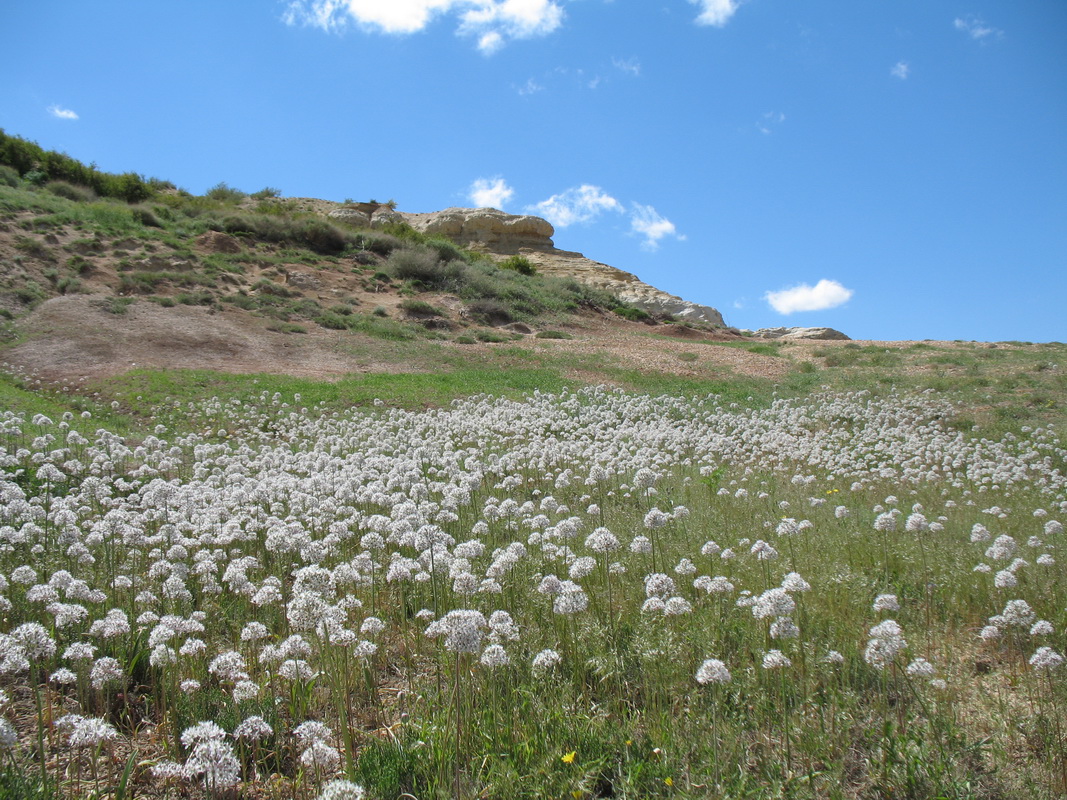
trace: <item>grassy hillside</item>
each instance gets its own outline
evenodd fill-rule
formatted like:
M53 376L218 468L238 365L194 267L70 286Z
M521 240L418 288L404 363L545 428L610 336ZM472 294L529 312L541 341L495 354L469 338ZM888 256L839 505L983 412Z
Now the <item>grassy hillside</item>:
M368 231L330 224L265 190L250 197L222 185L200 198L133 176L145 197L100 199L117 184L40 154L0 189L0 293L6 313L0 382L0 797L49 798L624 798L1052 800L1067 795L1067 626L1065 345L1012 342L764 342L624 319L611 299L575 284L550 282L404 228ZM68 363L75 330L119 334L192 317L202 327L221 317L278 350L302 339L376 370L296 374L132 364L126 352L108 370ZM513 334L505 320L527 321L549 336ZM71 297L89 327L72 328Z

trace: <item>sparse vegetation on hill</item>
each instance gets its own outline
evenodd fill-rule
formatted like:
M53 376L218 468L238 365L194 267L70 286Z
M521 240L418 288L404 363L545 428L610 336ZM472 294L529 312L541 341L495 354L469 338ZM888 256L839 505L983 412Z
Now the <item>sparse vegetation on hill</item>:
M500 263L443 238L424 235L399 222L373 230L305 211L271 187L249 194L221 182L201 196L193 196L170 183L132 175L113 175L0 131L0 163L7 167L0 181L0 223L16 232L18 253L0 274L0 303L15 315L51 295L80 291L105 292L154 300L162 305L230 306L273 318L289 325L316 324L326 328L396 336L404 326L410 336L441 336L439 327L396 322L388 326L373 323L360 313L340 314L323 307L325 300L311 285L327 281L331 292L351 295L367 291L404 294L447 293L460 297L471 310L453 320L456 326L530 321L588 310L616 311L633 320L649 317L609 294L572 280L538 276L530 261L518 255ZM195 240L210 231L232 235L235 246L224 252L204 252ZM304 285L298 285L290 272L311 269Z

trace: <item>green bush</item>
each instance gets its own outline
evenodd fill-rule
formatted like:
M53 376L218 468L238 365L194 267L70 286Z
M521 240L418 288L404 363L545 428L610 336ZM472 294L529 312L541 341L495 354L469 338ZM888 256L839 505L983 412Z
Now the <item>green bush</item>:
M152 208L142 205L138 205L130 207L130 212L134 219L146 227L163 228L164 226Z
M400 308L410 314L417 316L447 316L446 312L424 301L417 299L410 298L403 300L400 304Z
M467 306L467 310L471 317L482 323L492 325L503 325L514 321L514 317L508 307L498 300L489 298L472 301Z
M512 270L524 275L531 276L536 273L536 266L527 258L520 255L513 255L500 263L499 266L503 269Z
M0 185L3 185L11 187L17 187L20 182L20 177L18 171L12 167L5 165L0 165Z
M630 321L635 321L646 322L652 320L652 316L643 310L632 306L621 306L614 309L616 314Z
M90 202L96 199L96 196L92 189L84 186L79 186L60 180L53 180L44 185L43 189L57 196L77 202Z
M569 340L575 338L570 334L562 331L552 330L544 330L546 331L541 331L535 334L535 338L542 339Z
M269 186L251 194L250 197L255 200L263 200L281 197L281 190Z
M224 203L235 204L239 203L247 197L246 193L238 189L231 187L223 181L210 188L204 196L209 199Z

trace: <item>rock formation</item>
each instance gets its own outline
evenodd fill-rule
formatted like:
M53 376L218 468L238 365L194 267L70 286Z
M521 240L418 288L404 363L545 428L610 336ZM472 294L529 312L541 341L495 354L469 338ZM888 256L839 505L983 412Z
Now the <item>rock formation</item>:
M777 327L756 330L753 334L756 338L793 340L797 339L818 340L850 340L850 337L843 333L834 329L825 327Z
M613 293L621 299L651 313L669 314L684 319L703 322L722 327L726 325L717 309L690 302L645 283L633 274L587 258L580 253L556 249L552 240L554 229L548 221L532 215L513 215L491 208L472 209L450 208L443 211L421 214L391 212L400 216L415 229L426 233L446 236L461 245L496 256L523 255L531 261L542 274L569 277ZM372 215L372 223L378 224L378 212Z

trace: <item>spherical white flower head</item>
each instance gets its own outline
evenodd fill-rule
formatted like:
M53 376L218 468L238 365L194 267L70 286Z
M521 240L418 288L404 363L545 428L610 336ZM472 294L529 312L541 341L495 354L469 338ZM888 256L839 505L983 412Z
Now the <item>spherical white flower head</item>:
M987 625L982 628L979 634L979 637L984 640L989 641L995 640L1001 638L1002 632L998 626L994 625Z
M779 553L772 545L762 540L758 540L750 547L750 553L756 556L759 561L773 560L778 558ZM725 550L723 556L725 558Z
M57 645L43 626L33 622L20 625L10 633L10 637L17 645L21 647L25 657L31 661L36 661L50 658L56 653Z
M671 521L671 516L657 508L653 508L645 515L644 522L645 528L652 530L664 527Z
M829 664L836 665L843 664L845 660L844 656L839 652L835 650L830 650L823 659L824 662Z
M124 676L120 663L116 659L109 657L102 657L95 662L90 671L90 682L94 689L101 689L108 683L121 681Z
M490 669L494 669L508 665L510 660L503 646L499 644L489 644L483 651L479 660L482 665Z
M793 518L784 518L776 525L776 533L780 536L792 536L798 532L797 521Z
M789 572L783 579L781 586L786 592L806 592L811 590L811 585L796 572Z
M702 545L700 553L706 556L714 556L721 553L722 549L715 541L709 540Z
M865 662L876 669L881 670L894 661L899 654L907 647L907 643L903 636L901 626L895 620L886 620L871 629L869 633L870 637L864 656Z
M769 634L772 639L781 639L798 638L800 634L800 630L790 617L779 617L772 622L769 630Z
M239 724L233 733L234 738L239 738L251 741L256 741L273 735L273 729L262 717L258 716L250 716Z
M792 666L791 660L779 650L773 649L766 653L762 661L762 668L766 670L773 670Z
M365 791L363 787L348 780L339 779L330 781L323 785L317 800L364 800L365 796Z
M646 576L645 581L645 587L646 597L651 597L655 596L664 599L670 595L675 593L676 587L674 580L668 575L661 573L654 573Z
M752 606L753 616L759 619L790 616L796 610L796 602L786 590L780 587L773 587L758 596Z
M1033 624L1036 619L1036 614L1025 600L1019 599L1015 599L1007 602L1000 616L1005 624L1021 628L1027 628Z
M882 532L890 532L896 529L896 516L889 512L882 512L875 518L874 525L874 530Z
M206 787L213 791L229 788L236 785L240 779L240 765L230 744L223 740L214 738L203 741L196 745L185 764L185 773L189 776L201 775Z
M117 739L119 734L116 729L103 719L80 717L74 720L68 743L72 748L93 747Z
M663 612L664 616L680 616L691 612L692 608L691 604L685 599L679 596L668 598L664 603Z
M181 736L181 741L184 747L188 749L192 748L199 744L209 740L216 739L220 740L225 738L226 733L219 725L212 721L203 721L195 725L189 727L184 730Z
M728 669L722 661L718 659L708 659L701 664L696 673L696 680L699 684L703 685L719 683L728 683L732 677Z
M873 604L873 610L878 612L885 611L899 611L900 605L896 594L882 594L877 596Z
M561 663L561 655L556 651L552 649L544 649L535 655L532 661L532 667L535 674L542 674L552 669Z
M690 559L686 558L682 558L674 568L674 573L685 576L694 574L696 571L696 567Z
M598 527L585 539L585 546L591 550L598 553L605 553L612 552L618 549L620 545L618 538L609 530L603 527Z
M905 671L909 676L929 678L933 678L936 673L934 665L922 657L917 657L906 667Z
M458 609L449 612L442 618L431 623L426 630L426 635L431 638L443 635L445 639L444 645L448 650L459 653L476 653L480 651L482 640L488 629L488 623L484 615L476 610Z
M305 749L300 758L301 765L308 769L327 774L336 772L340 765L341 756L337 749L323 741L314 741Z
M1065 660L1063 656L1048 646L1044 646L1039 648L1030 658L1028 663L1036 670L1045 670L1049 671L1058 669L1064 664Z
M1053 625L1048 620L1039 620L1034 623L1030 629L1030 635L1034 636L1045 635L1050 635L1054 633Z

